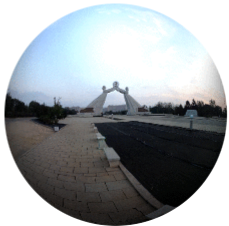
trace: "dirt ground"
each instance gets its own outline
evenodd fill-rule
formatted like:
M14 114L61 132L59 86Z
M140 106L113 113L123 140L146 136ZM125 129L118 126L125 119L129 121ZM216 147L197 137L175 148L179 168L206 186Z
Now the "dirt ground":
M8 119L8 117L5 121L6 131L9 145L13 156L16 162L25 152L26 152L54 133L54 131L50 128L40 125L30 120L34 118L22 118Z
M212 132L206 132L181 128L177 128L140 122L101 123L97 123L96 126L101 134L105 136L107 145L115 150L119 155L123 164L139 181L150 193L163 203L174 206L178 206L188 199L203 183L210 173L216 162L223 144L224 134L219 134Z

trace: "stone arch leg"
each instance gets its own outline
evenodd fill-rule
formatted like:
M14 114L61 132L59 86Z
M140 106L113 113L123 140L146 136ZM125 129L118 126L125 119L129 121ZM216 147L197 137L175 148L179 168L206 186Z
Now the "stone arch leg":
M86 107L89 108L93 108L94 110L94 115L101 115L101 114L103 111L103 106L105 102L107 95L107 93L103 93L93 101Z
M126 102L127 108L128 110L127 115L136 115L137 113L138 106L139 107L141 107L141 105L132 97L128 94L124 94L124 98Z

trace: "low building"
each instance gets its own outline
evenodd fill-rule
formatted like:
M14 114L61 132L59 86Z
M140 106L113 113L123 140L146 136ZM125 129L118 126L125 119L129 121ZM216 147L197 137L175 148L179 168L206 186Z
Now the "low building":
M138 107L137 112L137 114L142 115L146 114L150 114L148 107L145 105L141 107Z
M190 117L192 114L193 117L197 117L198 115L197 110L187 110L185 115L183 116L188 117Z

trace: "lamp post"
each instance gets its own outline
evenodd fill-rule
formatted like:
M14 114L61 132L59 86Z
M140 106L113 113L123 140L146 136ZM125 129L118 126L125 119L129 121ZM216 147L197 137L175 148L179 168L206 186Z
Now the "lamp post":
M190 115L190 128L192 131L193 127L193 115Z

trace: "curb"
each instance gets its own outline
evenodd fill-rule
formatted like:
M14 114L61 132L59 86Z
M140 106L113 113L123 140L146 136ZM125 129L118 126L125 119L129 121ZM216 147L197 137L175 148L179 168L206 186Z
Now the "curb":
M133 186L144 199L150 204L157 209L159 209L163 207L165 205L159 201L152 195L149 192L132 174L126 169L124 165L120 162L119 166L120 168L126 176L130 182Z
M177 207L173 207L168 205L164 205L163 207L145 216L151 219L154 219L164 215L169 212L175 209Z
M165 205L158 200L141 184L126 168L119 160L119 167L125 175L130 182L140 195L142 198L146 200L149 204L157 209L157 210L149 214L145 215L146 217L150 219L154 219L163 215L175 209L177 207L168 206L170 205ZM91 123L93 127L95 125ZM112 148L116 154L117 154L113 148ZM106 143L105 140L104 142ZM107 144L106 145L107 147Z

